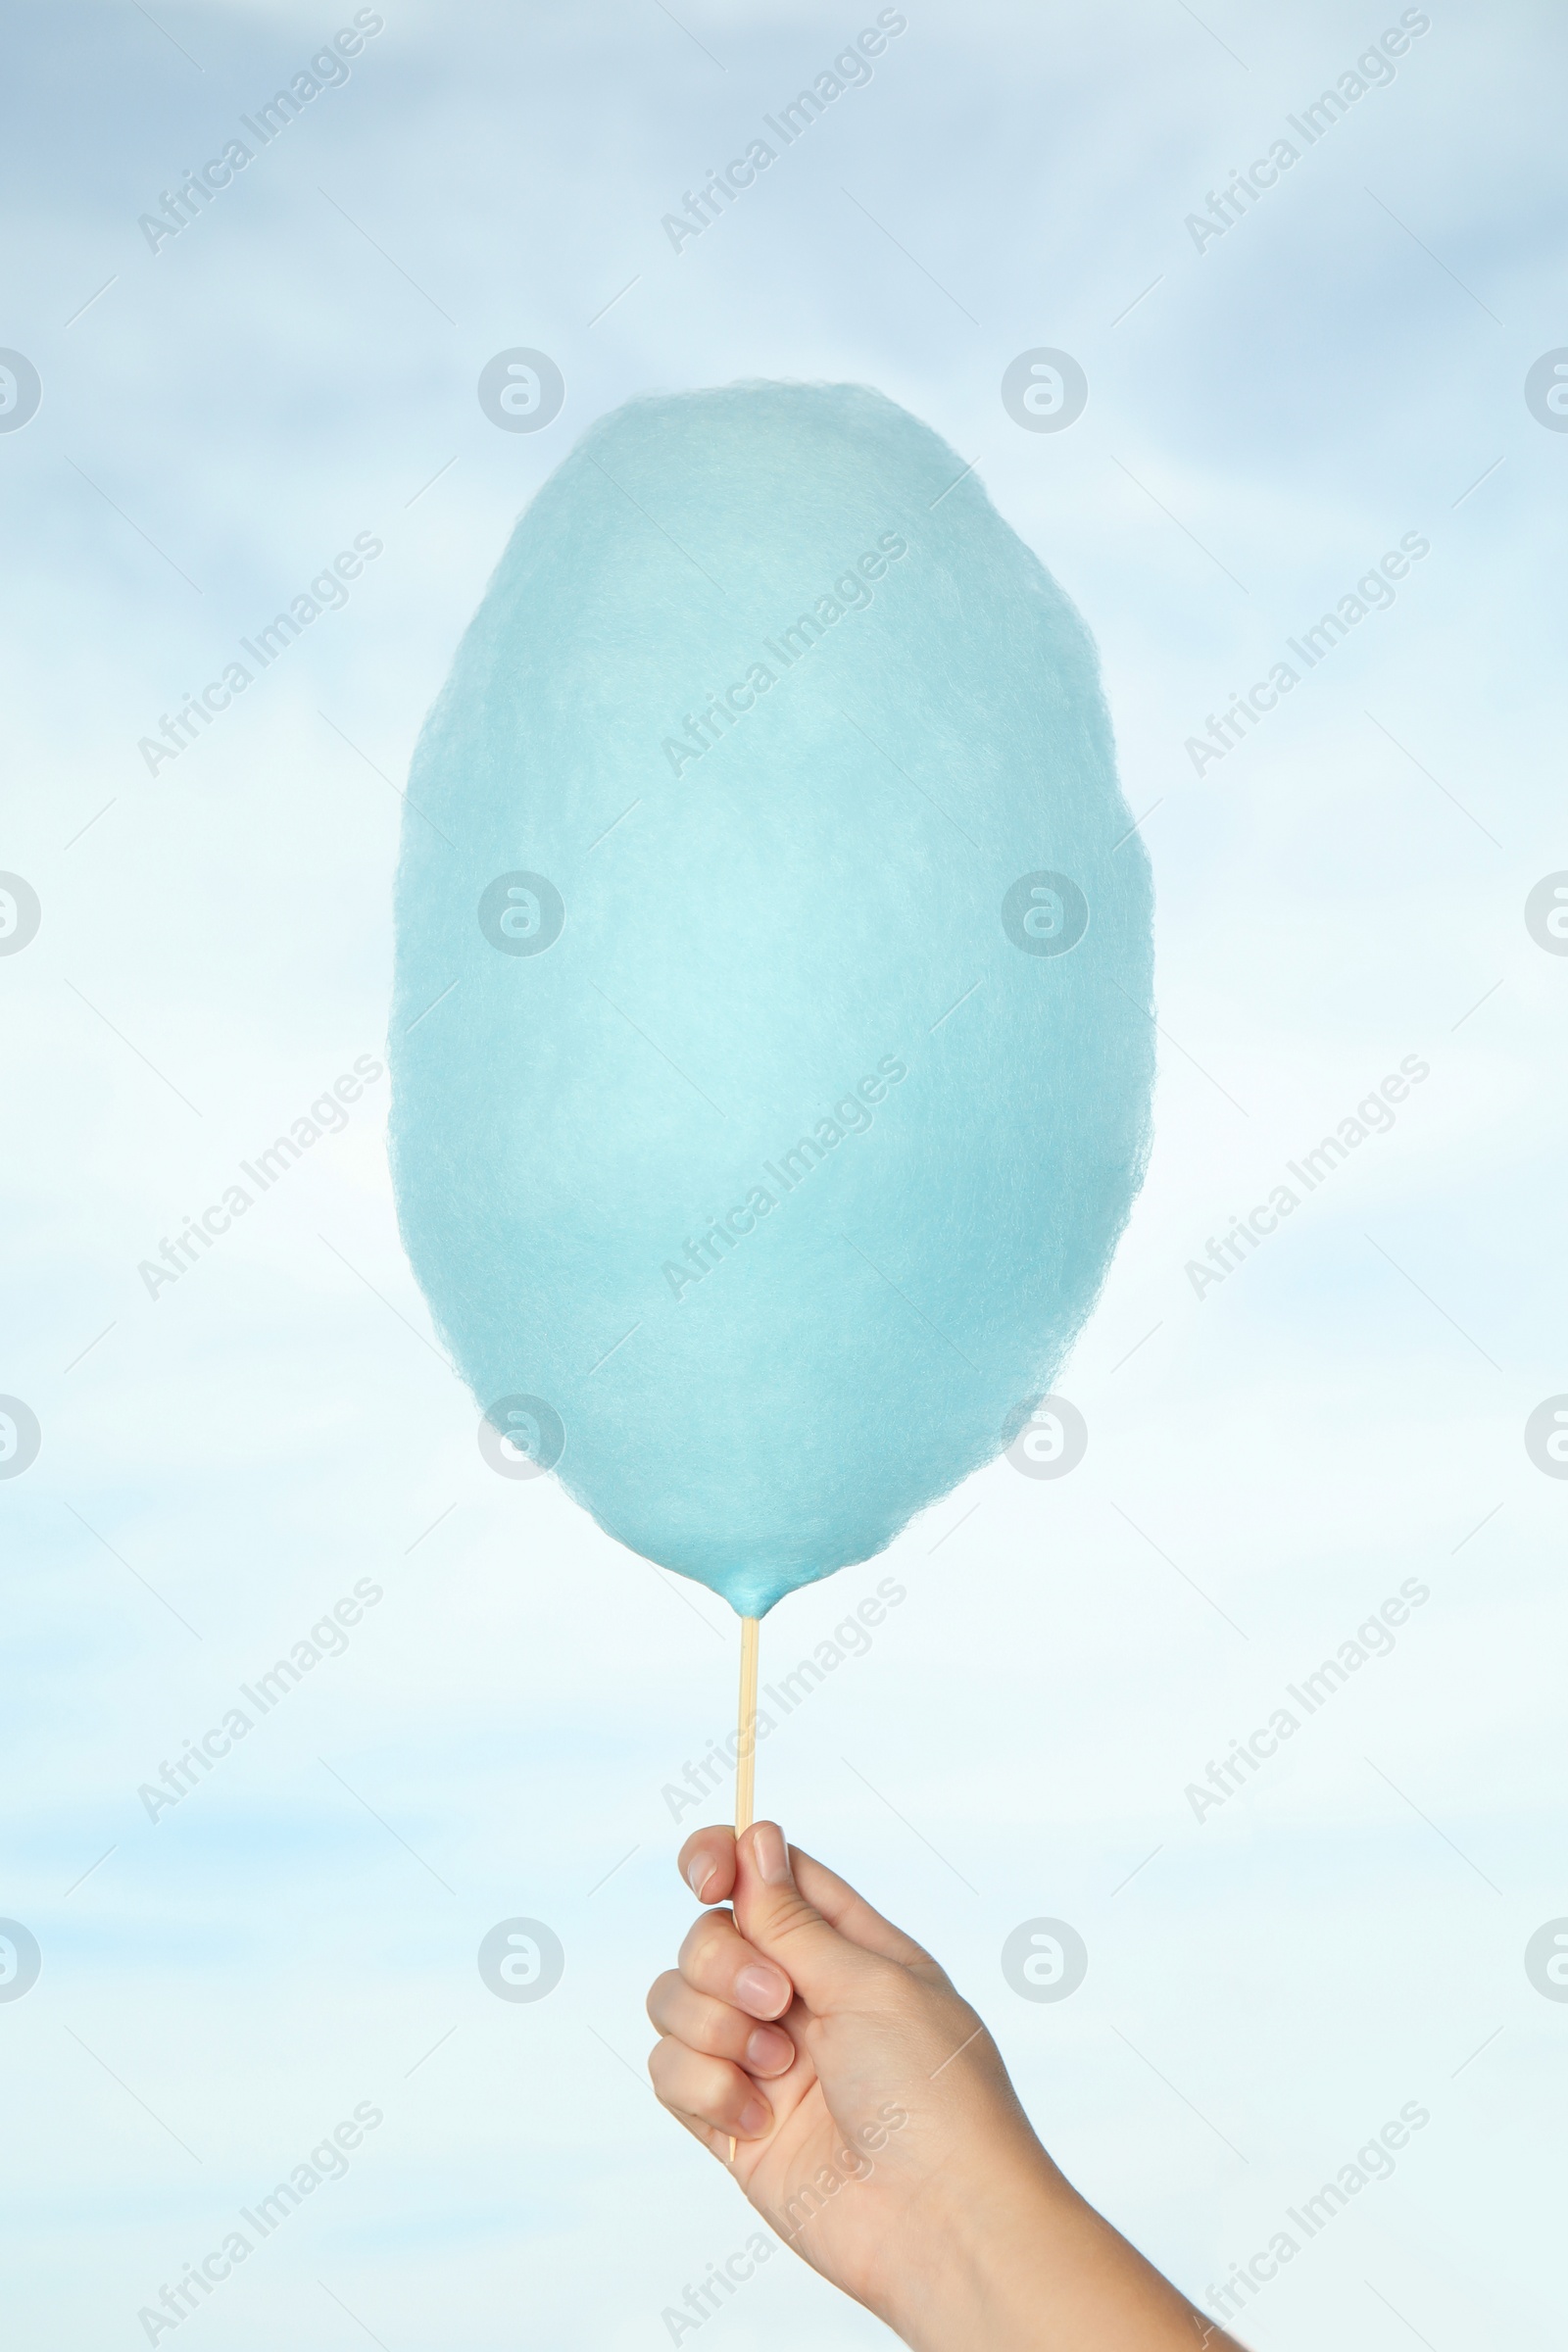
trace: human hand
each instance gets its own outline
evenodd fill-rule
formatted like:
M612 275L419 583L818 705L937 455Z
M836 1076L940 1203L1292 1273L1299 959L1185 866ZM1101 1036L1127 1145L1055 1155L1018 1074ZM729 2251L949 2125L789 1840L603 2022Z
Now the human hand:
M1230 2345L1073 2190L1036 2138L986 2028L932 1958L824 1866L786 1843L777 1825L760 1822L737 1838L726 1827L696 1832L680 1852L682 1873L707 1908L683 1940L678 1967L655 1981L647 2011L662 2036L649 2062L659 2099L733 2172L747 2195L786 2243L922 2352L1013 2352L1094 2344L1099 2352L1192 2352Z

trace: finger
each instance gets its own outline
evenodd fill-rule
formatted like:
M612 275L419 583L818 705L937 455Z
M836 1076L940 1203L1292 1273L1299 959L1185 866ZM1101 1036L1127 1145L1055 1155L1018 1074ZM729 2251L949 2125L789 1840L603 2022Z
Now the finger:
M796 1883L805 1897L842 1936L865 1949L906 1966L930 1961L930 1955L909 1936L883 1916L835 1873L799 1847L790 1849Z
M751 1944L787 1972L807 2005L820 2014L839 2004L885 1994L894 1979L890 1959L842 1934L808 1897L796 1881L787 1844L777 1824L762 1821L746 1831L737 1842L738 1877L735 1899L737 1919Z
M769 1959L738 1933L729 1910L703 1913L693 1924L681 1945L678 1960L679 1974L695 1991L712 1996L760 2020L777 2020L789 2006L795 1990L786 1969Z
M716 1903L727 1899L733 1887L735 1871L735 1842L733 1830L726 1826L710 1826L694 1833L683 1844L678 1859L679 1870L700 1902Z
M674 2037L666 2036L656 2045L647 2064L659 2101L678 2114L741 2140L764 2137L772 2123L772 2111L764 2095L739 2067L693 2050Z
M732 2161L731 2151L737 2144L732 2134L715 2129L675 2109L666 2109L678 2124L719 2159L727 2163ZM750 2147L756 2143L745 2143Z
M651 2022L662 2034L673 2036L696 2051L733 2062L755 2077L774 2077L785 2073L796 2060L796 2047L789 2034L776 2025L761 2024L728 2004L693 1989L678 1973L670 1970L657 1980L648 1996L647 2009Z

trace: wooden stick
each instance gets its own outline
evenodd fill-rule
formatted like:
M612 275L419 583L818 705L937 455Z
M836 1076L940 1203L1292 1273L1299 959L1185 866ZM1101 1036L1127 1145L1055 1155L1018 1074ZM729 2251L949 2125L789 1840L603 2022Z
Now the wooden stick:
M743 1616L742 1628L735 1791L735 1828L737 1837L753 1824L754 1815L756 1728L757 1712L760 1619ZM729 2137L729 2160L733 2164L738 2149L735 2137Z
M754 1823L756 1725L757 1720L760 1619L745 1616L742 1620L740 1685L736 1761L735 1827L738 1836Z

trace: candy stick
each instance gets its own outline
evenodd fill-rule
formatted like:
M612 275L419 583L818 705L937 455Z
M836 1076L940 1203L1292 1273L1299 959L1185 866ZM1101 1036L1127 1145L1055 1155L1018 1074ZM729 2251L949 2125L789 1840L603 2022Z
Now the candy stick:
M743 1616L736 1767L735 1825L737 1837L753 1823L754 1813L756 1726L758 1687L760 1619Z
M752 1825L754 1815L756 1732L760 1619L743 1616L736 1762L735 1826L737 1837ZM729 2140L729 2161L734 2162L738 2143L732 2135Z

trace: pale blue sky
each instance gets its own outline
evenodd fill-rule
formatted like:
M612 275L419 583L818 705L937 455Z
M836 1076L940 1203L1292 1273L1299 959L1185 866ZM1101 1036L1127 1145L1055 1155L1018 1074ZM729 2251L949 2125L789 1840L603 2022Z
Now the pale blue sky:
M1557 2289L1565 2007L1527 1983L1525 1939L1568 1905L1560 1819L1563 1485L1527 1459L1524 1418L1567 1383L1560 1217L1564 960L1526 934L1528 889L1564 865L1559 710L1565 436L1526 411L1526 368L1568 337L1560 258L1562 21L1545 7L1449 8L1246 218L1200 254L1184 220L1400 17L1396 7L915 5L883 58L719 222L676 256L660 219L877 16L874 7L405 7L181 236L152 254L136 221L355 15L158 3L15 14L0 160L13 223L0 341L37 366L43 405L0 449L7 730L0 860L39 892L43 927L0 971L9 1176L0 1243L0 1380L43 1424L38 1461L0 1490L9 1646L5 1914L39 1937L44 1973L0 2018L11 2342L137 2345L136 2312L362 2100L386 2121L181 2335L238 2352L383 2340L392 2352L664 2344L661 2310L752 2229L731 2188L641 2087L644 1989L684 1927L665 1786L728 1725L735 1641L718 1604L617 1550L550 1483L493 1478L399 1250L381 1145L386 1082L175 1286L149 1299L136 1265L385 1033L398 797L416 731L516 513L588 420L637 392L768 374L871 381L943 432L1080 605L1101 645L1127 792L1154 861L1163 1052L1154 1162L1103 1301L1061 1384L1089 1419L1089 1455L1059 1486L994 1465L874 1564L781 1605L764 1640L791 1663L890 1571L908 1599L761 1754L760 1800L936 1949L992 2021L1047 2142L1091 2194L1198 2295L1407 2100L1432 2110L1421 2139L1259 2299L1250 2331L1270 2352L1544 2341ZM1256 1783L1200 1825L1182 1791L1409 1577L1431 1599ZM1432 552L1244 746L1198 780L1183 742L1407 532ZM1407 1054L1431 1076L1256 1257L1200 1301L1183 1267ZM384 542L351 593L155 781L136 744L360 532ZM331 1657L180 1805L149 1823L135 1790L362 1578L384 1594ZM873 2344L882 2331L781 2258L711 2327L735 2349ZM999 1970L1005 1934L1040 1914L1079 1927L1091 1973L1059 2008L1020 2002ZM567 1973L537 2007L494 2000L473 1964L481 1935L513 1914L554 1926ZM566 404L537 436L498 432L473 392L483 363L516 344L556 358ZM1081 361L1090 404L1059 436L1019 430L998 393L1006 364L1040 345Z

